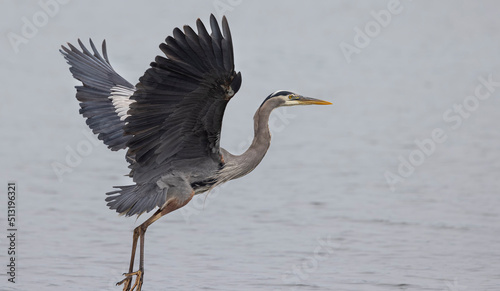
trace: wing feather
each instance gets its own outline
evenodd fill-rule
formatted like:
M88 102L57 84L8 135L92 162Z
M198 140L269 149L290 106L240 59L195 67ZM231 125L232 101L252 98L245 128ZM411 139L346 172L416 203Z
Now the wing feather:
M61 52L70 66L70 71L76 79L81 81L83 86L76 86L77 92L76 97L80 102L80 113L87 119L86 123L110 149L115 150L124 149L130 137L124 134L125 119L129 105L132 101L128 99L133 93L135 88L117 73L113 69L109 61L107 54L105 41L103 41L102 48L102 57L97 49L91 39L90 44L92 52L78 39L79 49L68 42L68 47L62 46Z
M131 173L137 183L151 182L159 178L151 173L167 172L180 162L211 160L215 166L221 164L219 141L223 115L227 103L238 90L241 83L241 74L235 72L232 41L226 18L222 20L222 32L215 17L211 14L210 23L212 33L210 35L201 20L196 21L198 34L189 26L183 26L184 32L178 28L174 28L172 36L167 37L160 47L165 56L157 56L151 66L140 79L136 86L137 90L131 98L135 102L130 105L129 116L126 120L125 132L132 137L128 144L129 149L128 156L132 158Z
M234 63L233 48L227 19L223 17L221 30L214 16L210 16L211 35L199 18L196 22L197 33L189 26L174 29L172 34L159 47L165 56L157 56L140 79L132 96L123 130L130 139L127 143L127 159L130 163L131 175L136 185L116 187L120 190L108 193L108 206L128 216L150 211L156 206L162 207L172 191L181 196L188 195L193 191L190 184L197 181L187 181L195 176L204 177L214 174L220 169L222 163L219 143L223 114L228 102L239 89L241 84L241 74L234 71ZM101 108L95 108L95 112L100 112ZM173 181L171 186L165 181ZM99 82L100 78L91 81Z

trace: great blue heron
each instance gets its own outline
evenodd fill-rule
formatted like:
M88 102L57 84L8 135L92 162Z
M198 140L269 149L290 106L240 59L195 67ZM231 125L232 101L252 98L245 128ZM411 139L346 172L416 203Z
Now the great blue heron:
M88 125L111 150L128 149L126 155L134 185L113 187L119 190L107 193L106 201L109 208L127 216L138 215L158 207L157 211L143 223L134 229L130 265L124 279L116 284L124 284L123 290L141 290L144 276L144 240L147 227L164 215L186 205L194 195L205 192L227 181L241 177L252 171L261 161L269 148L271 136L267 122L272 110L281 106L304 105L313 104L326 105L330 102L302 96L293 92L280 90L269 95L256 111L254 118L254 139L249 148L242 155L234 155L219 146L222 119L226 105L239 89L241 84L241 74L234 71L232 39L226 17L222 19L222 34L215 17L211 14L210 23L212 32L210 36L200 18L196 22L198 34L189 26L184 26L184 33L177 27L160 47L166 57L157 56L135 87L114 71L108 59L105 40L102 44L102 57L90 39L91 52L78 40L81 50L70 44L60 50L70 66L70 71L76 79L82 82L83 86L76 86L76 97L80 102L80 112L86 119ZM138 238L140 241L140 259L138 271L134 271L134 261ZM133 275L136 279L132 286Z

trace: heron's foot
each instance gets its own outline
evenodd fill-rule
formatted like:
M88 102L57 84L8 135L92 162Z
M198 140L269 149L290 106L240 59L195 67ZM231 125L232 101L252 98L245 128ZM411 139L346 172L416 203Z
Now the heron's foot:
M140 291L142 290L143 278L143 271L141 270L137 270L139 271L128 273L124 273L125 278L122 280L116 283L117 286L123 284L123 291ZM133 285L131 287L132 281L132 280L135 275L136 279Z

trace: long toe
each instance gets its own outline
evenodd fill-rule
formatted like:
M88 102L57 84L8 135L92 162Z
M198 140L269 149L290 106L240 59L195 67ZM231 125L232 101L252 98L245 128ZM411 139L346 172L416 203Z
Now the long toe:
M130 273L128 273L122 274L127 277L116 283L117 286L120 285L124 284L123 289L123 291L140 291L142 290L143 278L143 271L139 270L138 271ZM136 279L133 285L131 286L132 279L136 275Z
M123 291L130 291L131 282L133 277L133 276L127 276L127 277L120 281L115 284L118 286L123 284ZM126 275L125 273L124 275Z

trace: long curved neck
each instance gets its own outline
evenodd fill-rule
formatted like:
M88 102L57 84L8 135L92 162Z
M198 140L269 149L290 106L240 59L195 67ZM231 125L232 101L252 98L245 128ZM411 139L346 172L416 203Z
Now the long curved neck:
M274 108L270 106L264 106L266 105L260 107L257 111L254 116L254 138L250 147L240 156L244 158L244 160L252 161L256 163L252 170L258 165L263 158L267 152L269 148L271 139L271 134L269 128L269 118L271 113Z
M251 172L260 163L267 152L270 145L271 136L268 123L270 115L273 109L277 107L273 102L265 102L257 111L254 116L254 137L251 145L242 155L233 155L227 152L224 153L226 161L225 166L221 172L223 180L229 180L241 177Z

